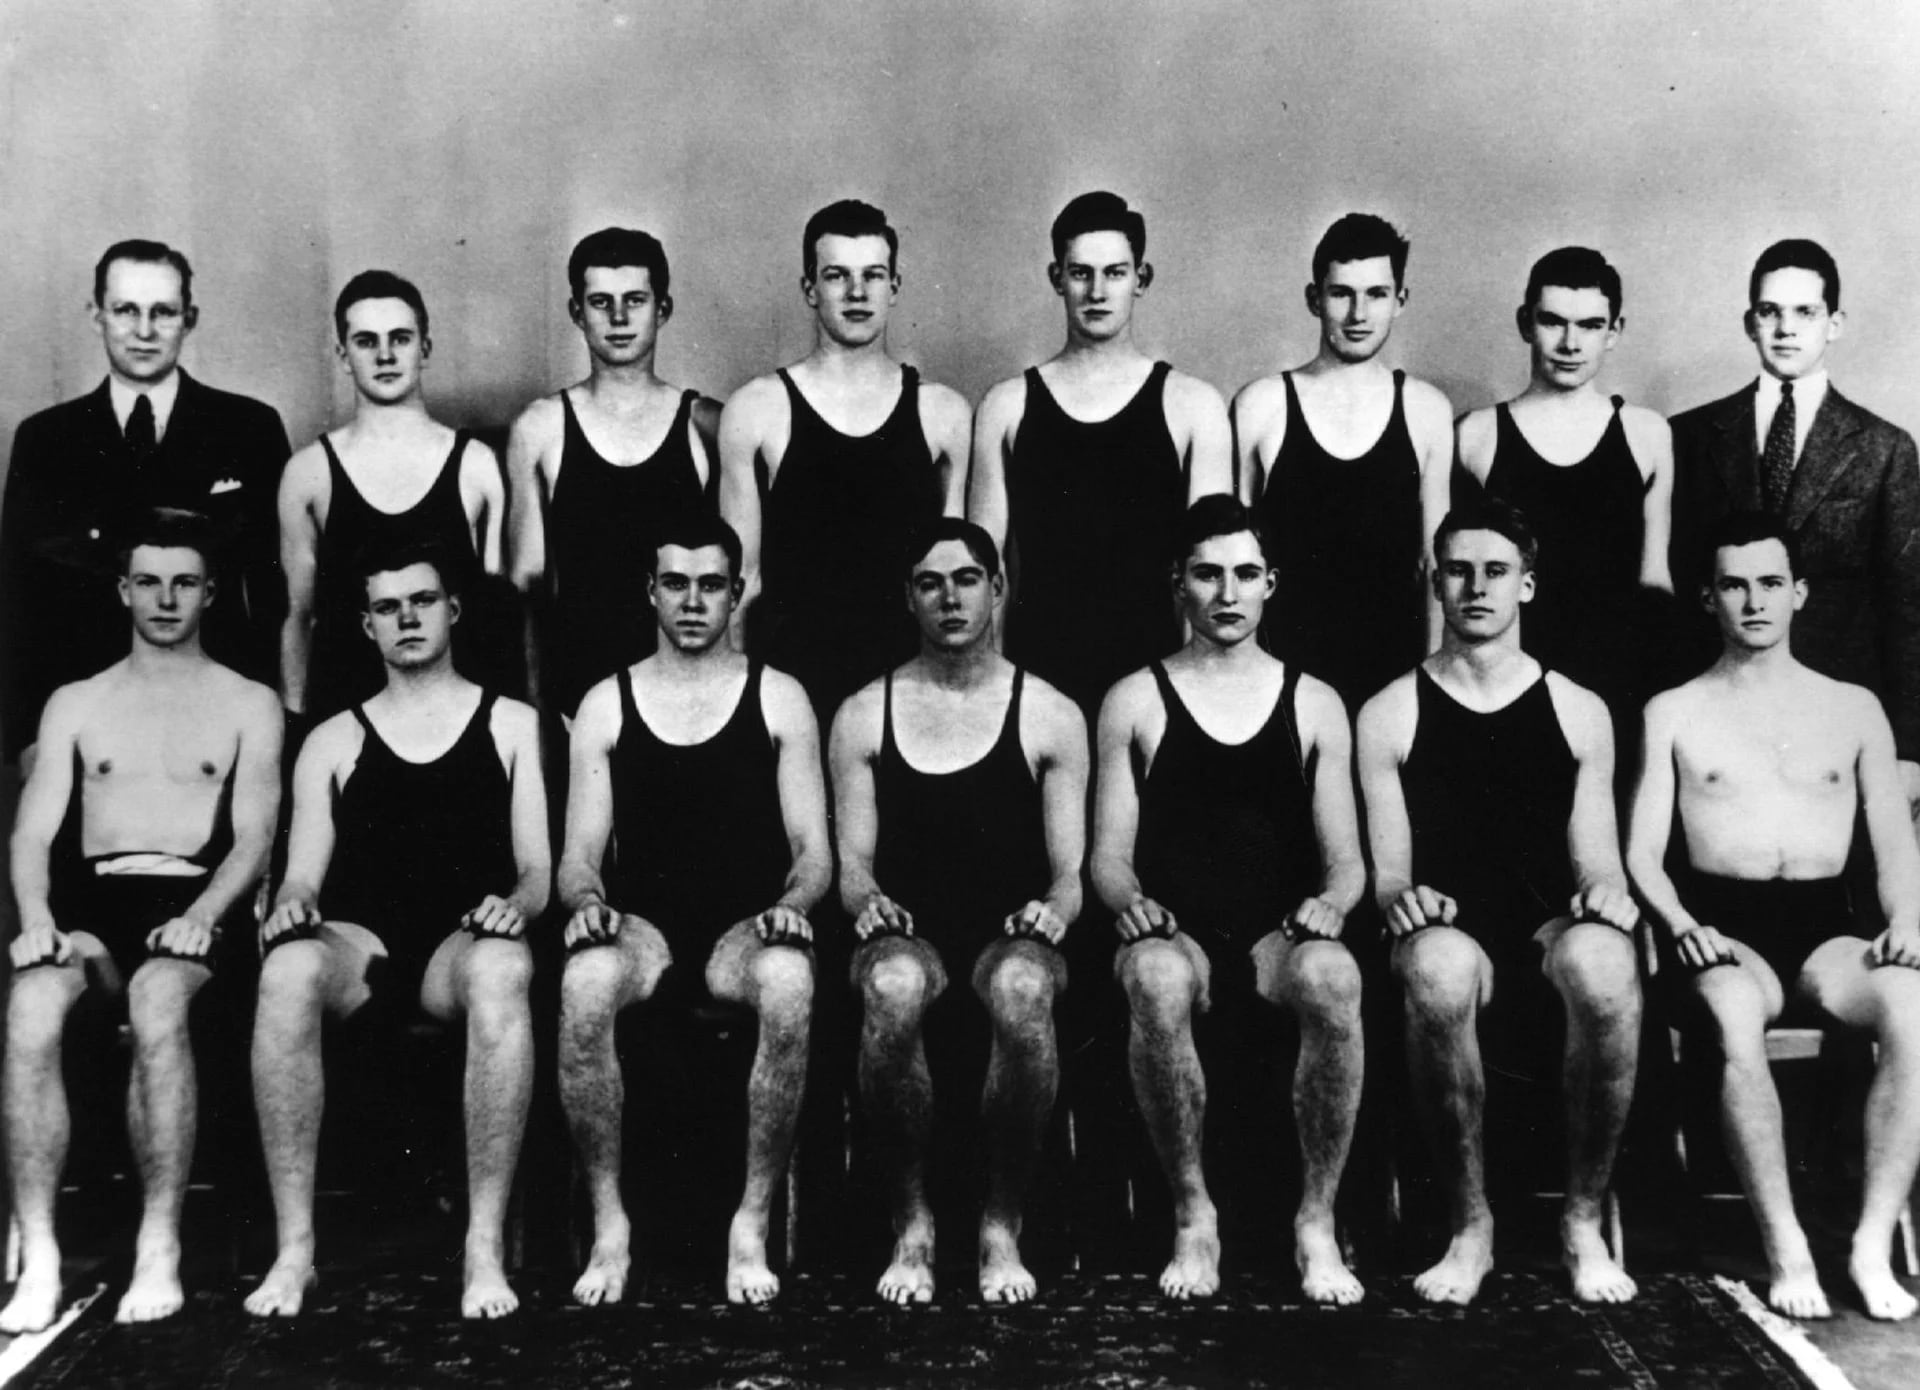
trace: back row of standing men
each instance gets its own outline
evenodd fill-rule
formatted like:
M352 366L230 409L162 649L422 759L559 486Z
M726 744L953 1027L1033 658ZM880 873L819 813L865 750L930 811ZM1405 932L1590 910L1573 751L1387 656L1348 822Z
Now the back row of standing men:
M1139 222L1116 198L1076 199L1056 227L1055 278L1069 309L1069 348L983 401L967 466L966 409L951 393L915 384L883 351L885 310L896 291L893 239L876 213L839 204L809 229L806 286L823 331L814 355L739 392L718 423L720 508L738 521L741 554L694 530L712 426L689 396L651 376L652 337L670 305L657 245L576 256L576 315L589 339L595 374L575 399L540 402L515 427L516 571L547 603L535 606L534 650L546 659L567 603L592 655L544 661L593 686L657 631L665 662L555 702L575 714L566 862L576 1134L597 1177L595 1256L582 1300L615 1295L625 1279L616 1138L595 1127L618 1083L604 1074L611 1016L715 933L668 936L709 914L711 890L645 912L631 906L637 846L698 863L701 837L636 788L672 782L676 766L726 739L708 715L759 706L759 730L739 729L740 753L777 750L778 828L746 793L726 824L764 822L767 876L748 873L753 854L714 865L713 879L784 882L722 912L705 982L716 994L756 1006L763 1023L755 1093L789 1095L778 1054L805 1028L794 954L826 885L818 757L804 698L834 723L842 898L861 940L862 1092L911 1155L925 1061L918 1055L918 1015L962 965L995 1016L993 1183L981 1227L981 1289L990 1299L1031 1296L1019 1265L1018 1196L1052 1097L1051 1022L1065 967L1049 950L1079 912L1085 722L1075 707L1101 713L1101 810L1093 878L1129 944L1113 966L1133 1003L1135 1084L1175 1188L1181 1239L1162 1283L1171 1294L1208 1292L1218 1257L1190 1119L1197 1103L1187 1013L1205 1009L1212 971L1300 1015L1308 1177L1297 1248L1309 1294L1343 1302L1359 1295L1333 1244L1330 1203L1358 1097L1353 963L1307 939L1337 937L1365 882L1347 778L1348 712L1391 679L1360 722L1377 896L1394 934L1421 1098L1441 1097L1440 1145L1456 1217L1449 1255L1420 1279L1426 1297L1463 1301L1475 1291L1491 1257L1473 1137L1471 1034L1497 964L1532 954L1560 994L1581 1079L1568 1099L1573 1132L1566 1245L1576 1293L1605 1300L1631 1294L1598 1238L1597 1204L1632 1083L1632 925L1608 790L1614 756L1606 706L1520 654L1517 611L1551 583L1525 526L1500 506L1469 502L1440 526L1452 478L1445 401L1373 361L1403 298L1404 243L1370 218L1335 227L1309 302L1329 327L1313 369L1254 385L1236 403L1249 488L1271 519L1270 543L1229 502L1229 418L1217 395L1131 348L1128 319L1148 277ZM293 846L267 943L255 1083L280 1216L283 1256L253 1301L257 1312L297 1310L311 1270L311 1132L318 1119L317 1077L301 1059L323 1012L364 1004L369 957L385 960L431 1010L469 1021L469 1140L478 1150L465 1303L475 1316L512 1306L499 1269L497 1217L523 1120L525 960L510 948L546 901L546 859L531 716L452 677L446 599L473 571L499 572L504 494L489 454L432 424L418 400L425 309L407 284L374 274L349 285L337 318L359 395L354 425L290 462L279 487L288 597L281 666L290 708L326 714L329 679L352 710L322 726L301 757ZM1916 499L1912 445L1902 433L1849 420L1839 465L1814 464L1820 422L1845 405L1812 370L1836 329L1837 273L1804 242L1771 251L1756 273L1749 322L1782 390L1769 411L1741 394L1721 512L1767 502L1786 524L1729 538L1713 553L1716 592L1787 589L1816 616L1824 587L1878 600L1879 638L1912 616L1912 529L1871 567L1839 564L1839 542L1886 549ZM1662 425L1588 389L1619 320L1617 282L1591 253L1555 253L1530 284L1520 326L1535 348L1535 387L1495 419L1460 424L1460 458L1486 490L1509 496L1542 478L1581 477L1569 547L1589 517L1642 510L1630 585L1617 555L1566 577L1590 585L1549 665L1574 666L1596 648L1631 659L1641 588L1659 589L1671 467ZM1801 769L1845 795L1844 835L1802 844L1794 825L1832 820L1799 803L1765 844L1689 843L1704 870L1737 882L1835 877L1850 840L1852 807L1867 803L1893 932L1879 957L1919 964L1910 835L1889 855L1885 808L1899 802L1890 737L1871 710L1818 694L1841 711L1840 727L1796 728L1820 766ZM111 254L98 311L111 351L169 366L152 392L130 390L116 372L99 405L124 410L133 471L148 487L190 384L171 369L188 318L183 267ZM82 772L83 809L150 747L131 708L87 714L114 679L48 707L62 775L37 777L28 812L64 805L67 763ZM688 459L694 490L588 540L606 587L581 592L591 560L564 560L566 488L663 476L662 455ZM213 873L203 892L230 896L259 848L114 843L110 825L87 852L101 886L154 877L154 856ZM729 1293L765 1298L765 1195L792 1117L761 1108L748 1189L731 1239ZM1872 1170L1854 1271L1871 1310L1904 1315L1880 1229L1900 1173L1912 1181L1911 1125ZM716 651L713 613L746 611L744 684L732 701L675 700L669 651ZM912 1162L899 1171L888 1298L923 1299L931 1289L931 1240ZM45 1158L14 1166L32 1267L6 1323L33 1323L44 1303L51 1240ZM178 1306L176 1219L151 1192L129 1317ZM999 579L994 536L961 525L944 533L915 527L965 504L990 530L1011 531L1020 606L1007 625L1012 667L990 653ZM377 849L405 805L432 829L429 898L413 900ZM34 551L51 584L17 606L79 597L87 543L113 545L114 519ZM1776 1301L1791 1312L1818 1303L1798 1228L1768 1204ZM611 437L617 416L596 413L622 386L652 416L638 465L608 465L588 444L584 421ZM11 1134L47 1134L44 1045L10 1050L9 1098L21 1098ZM138 654L182 624L143 589L172 586L141 563L122 569ZM1404 541L1350 569L1354 551L1390 528L1394 487L1379 479L1345 492L1385 455L1412 496ZM1829 1013L1888 1012L1856 959L1823 971ZM1231 801L1240 873L1215 875L1220 846L1181 841L1210 801ZM176 282L171 354L152 304L115 299L115 277L151 272ZM1436 529L1440 563L1428 617L1440 649L1426 674L1399 678L1430 643L1420 634L1422 535ZM247 486L231 456L208 448L204 495L169 498L216 512ZM56 954L43 883L19 889L30 968ZM1188 917L1189 931L1147 893L1164 882L1234 881ZM1827 901L1776 914L1797 967L1809 925L1847 934ZM1691 938L1697 967L1732 957L1642 879L1676 938ZM1620 690L1613 716L1645 679L1603 663L1591 684ZM404 919L417 947L398 956L365 924ZM1846 522L1791 530L1795 513L1832 497ZM1732 624L1779 650L1787 623L1764 613ZM159 946L193 956L203 927L158 925ZM1254 661L1248 626L1266 620L1286 662ZM1560 467L1527 440L1600 441ZM604 492L572 512L584 530L620 513ZM616 822L626 884L600 876L608 832ZM1842 631L1831 650L1873 660L1876 634ZM329 860L359 900L318 904ZM910 605L902 602L897 538L912 534ZM232 751L193 764L214 784L234 774ZM1324 450L1345 422L1388 420L1371 449L1362 428ZM461 918L466 931L421 941L418 922ZM1166 557L1180 555L1179 612L1168 600ZM406 559L405 542L436 542L437 565ZM1748 799L1777 809L1796 787L1759 788ZM642 613L623 650L593 647ZM956 856L960 832L1001 838ZM1795 394L1825 393L1819 409L1795 416ZM1327 546L1328 517L1348 516L1340 546ZM1179 643L1179 619L1194 639L1182 657L1158 664ZM1270 927L1275 902L1297 899L1284 927ZM174 977L167 961L138 967L151 981ZM1759 721L1795 723L1804 700ZM349 673L371 651L372 685ZM1751 764L1746 748L1725 755L1729 767Z

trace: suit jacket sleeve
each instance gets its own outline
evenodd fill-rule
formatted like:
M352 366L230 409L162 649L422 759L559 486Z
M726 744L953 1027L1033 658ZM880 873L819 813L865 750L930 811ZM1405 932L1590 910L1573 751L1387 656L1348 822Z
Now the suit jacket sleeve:
M258 670L277 674L279 632L287 610L287 590L279 559L277 497L279 480L291 450L282 419L273 407L257 401L248 426L249 437L245 455L257 471L260 484L248 486L249 502L245 520L243 552L237 557L245 590L249 616L248 630L262 648L254 654Z
M37 467L42 454L38 421L29 418L16 432L6 479L4 500L0 502L0 747L8 764L16 762L22 750L36 739L39 710L50 691L44 662L36 655L42 650L35 609L26 599L32 587L32 553L44 507L37 496Z
M1881 507L1880 533L1876 540L1877 587L1882 595L1881 662L1887 684L1887 706L1901 760L1920 761L1920 462L1912 435L1899 430L1892 452Z

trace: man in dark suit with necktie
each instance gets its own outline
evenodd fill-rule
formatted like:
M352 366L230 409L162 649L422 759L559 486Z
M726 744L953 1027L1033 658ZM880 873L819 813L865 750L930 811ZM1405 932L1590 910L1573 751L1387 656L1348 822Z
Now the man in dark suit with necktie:
M153 507L186 508L208 516L223 551L203 632L208 653L251 679L273 684L277 675L279 630L287 601L278 565L275 501L279 474L290 450L279 414L265 403L203 385L178 367L181 350L197 319L189 262L163 243L130 239L109 248L96 265L91 315L104 344L109 375L94 391L26 418L16 432L0 515L0 741L7 763L23 761L47 698L58 686L92 674L124 655L126 616L117 596L115 554L124 520Z
M1828 381L1823 356L1844 329L1838 270L1829 252L1810 240L1787 240L1768 247L1753 266L1745 325L1763 368L1757 381L1731 396L1685 413L1672 420L1676 464L1672 564L1676 595L1691 599L1709 578L1705 536L1728 513L1761 509L1781 514L1801 553L1809 598L1795 621L1795 655L1823 675L1868 687L1879 697L1894 728L1901 781L1910 806L1920 811L1920 466L1913 437L1843 397ZM1686 649L1688 677L1714 658L1713 626L1697 611Z

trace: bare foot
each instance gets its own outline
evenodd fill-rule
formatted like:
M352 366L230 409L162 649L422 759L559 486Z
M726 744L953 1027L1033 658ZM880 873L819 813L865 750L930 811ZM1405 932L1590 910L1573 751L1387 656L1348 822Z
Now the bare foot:
M1589 1303L1618 1303L1630 1300L1637 1294L1637 1285L1612 1256L1605 1243L1597 1219L1563 1217L1561 1224L1562 1260L1570 1275L1573 1293L1577 1300Z
M779 1293L780 1281L768 1266L766 1255L767 1217L763 1214L756 1217L738 1211L730 1224L726 1292L729 1303L764 1304L771 1302Z
M1363 1286L1347 1267L1331 1225L1315 1221L1295 1224L1295 1254L1304 1296L1312 1303L1341 1306L1357 1304L1364 1296Z
M498 1250L469 1241L465 1252L463 1290L461 1302L462 1317L470 1319L498 1319L514 1312L519 1306L519 1299L508 1283Z
M1172 1257L1160 1276L1159 1287L1164 1296L1177 1300L1212 1297L1218 1290L1220 1247L1217 1231L1217 1219L1214 1209L1209 1204L1196 1210L1176 1229Z
M934 1226L931 1212L922 1212L911 1219L897 1238L892 1261L878 1283L878 1293L885 1300L898 1305L931 1302L934 1290L933 1264Z
M49 1260L31 1261L24 1267L12 1298L0 1313L0 1333L12 1335L42 1331L53 1323L59 1310L62 1291L59 1270L59 1259L57 1253Z
M585 1269L573 1287L572 1296L577 1303L588 1307L617 1302L623 1298L630 1267L630 1224L622 1215L615 1221L609 1221L598 1231Z
M178 1275L179 1248L176 1241L144 1247L138 1251L130 1284L116 1311L115 1321L123 1324L158 1320L176 1314L184 1306L184 1294Z
M983 1219L979 1239L979 1289L984 1302L1012 1304L1030 1302L1037 1294L1037 1281L1024 1265L1019 1254L1017 1230L1002 1222Z
M1894 1278L1886 1258L1875 1259L1864 1257L1856 1248L1849 1262L1848 1271L1861 1296L1863 1307L1870 1317L1882 1320L1903 1320L1912 1316L1920 1306L1920 1302Z
M301 1310L305 1295L316 1286L317 1277L312 1261L312 1243L301 1243L283 1250L257 1288L246 1298L244 1306L249 1313L259 1317L296 1316Z
M1821 1287L1810 1254L1800 1259L1774 1267L1767 1295L1768 1306L1785 1316L1801 1319L1822 1319L1832 1316L1827 1297Z
M1441 1261L1414 1278L1414 1290L1422 1298L1430 1302L1466 1305L1476 1296L1483 1281L1492 1268L1492 1226L1490 1219L1473 1225L1455 1235Z

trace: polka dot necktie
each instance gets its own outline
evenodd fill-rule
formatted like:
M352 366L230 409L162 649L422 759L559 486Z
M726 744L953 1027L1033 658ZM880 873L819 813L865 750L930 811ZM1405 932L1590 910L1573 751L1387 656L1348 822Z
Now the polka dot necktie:
M1794 467L1796 415L1791 382L1781 382L1781 399L1772 419L1767 435L1762 456L1763 498L1766 509L1776 513L1784 512Z

